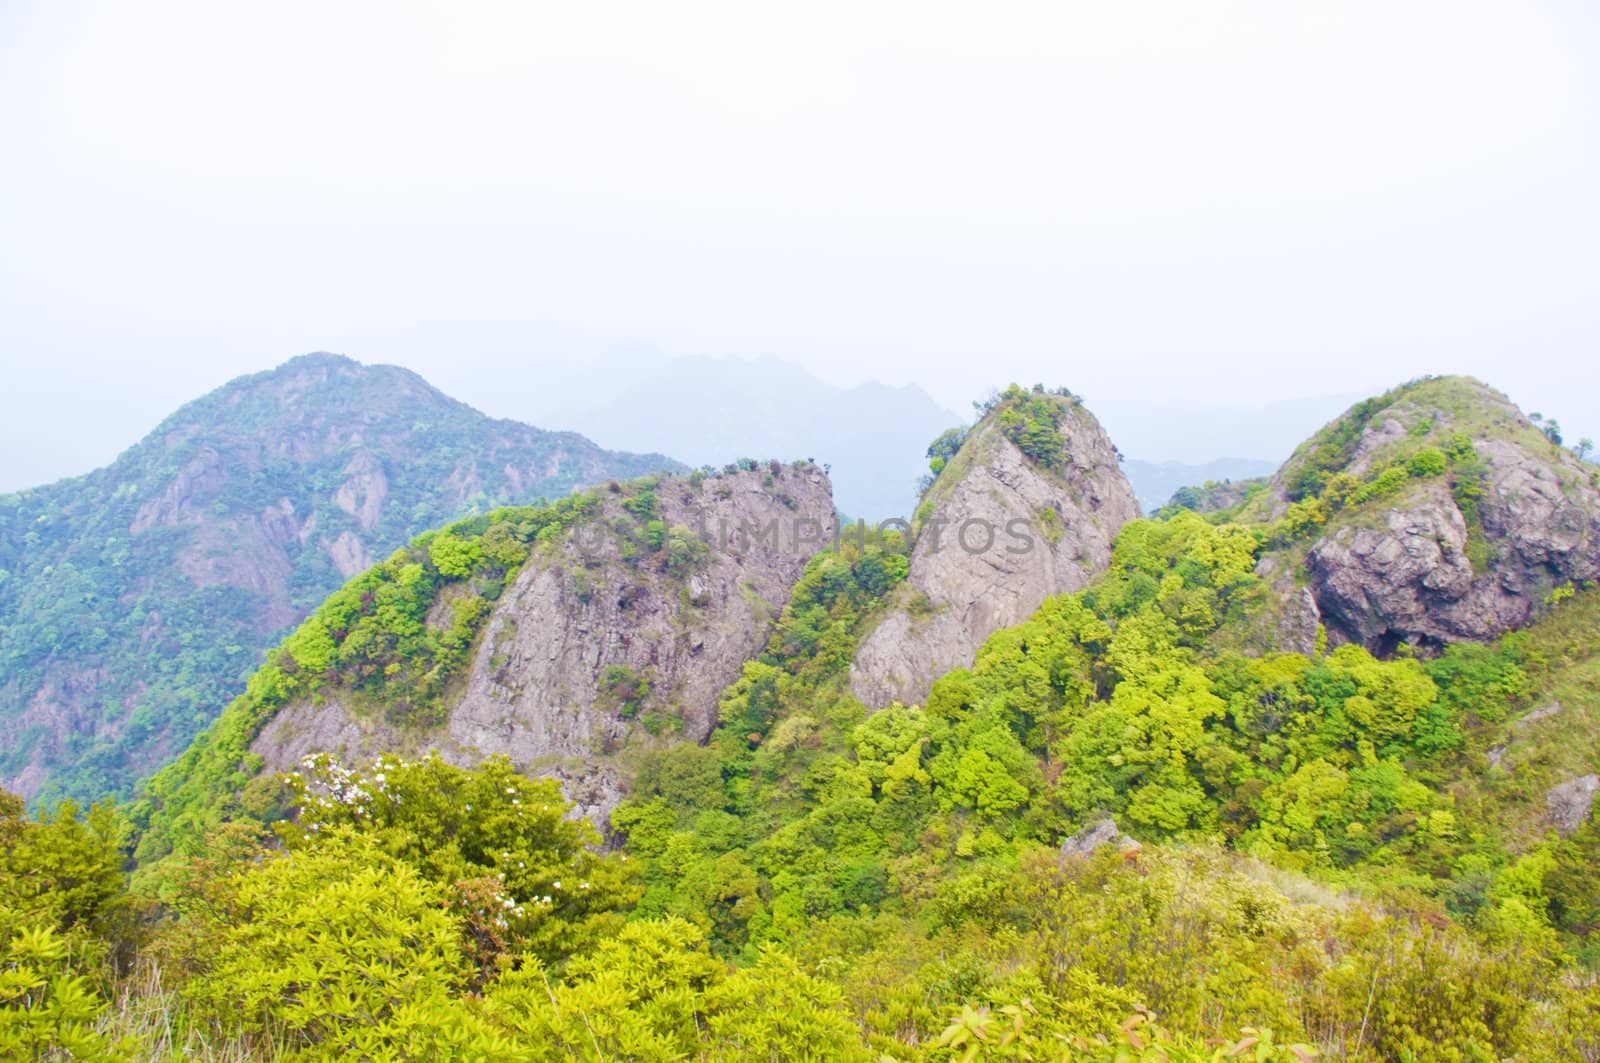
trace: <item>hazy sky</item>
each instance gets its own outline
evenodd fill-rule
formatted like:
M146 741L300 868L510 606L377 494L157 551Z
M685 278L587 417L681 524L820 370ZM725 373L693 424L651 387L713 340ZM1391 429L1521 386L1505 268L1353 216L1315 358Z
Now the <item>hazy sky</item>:
M108 461L178 404L232 377L316 348L406 365L492 414L518 416L543 373L633 339L679 354L784 357L837 382L917 382L955 409L997 382L1041 380L1104 398L1274 399L1378 389L1424 372L1472 371L1576 429L1600 430L1600 26L1591 4L1572 2L1335 2L771 3L132 3L0 2L0 490Z

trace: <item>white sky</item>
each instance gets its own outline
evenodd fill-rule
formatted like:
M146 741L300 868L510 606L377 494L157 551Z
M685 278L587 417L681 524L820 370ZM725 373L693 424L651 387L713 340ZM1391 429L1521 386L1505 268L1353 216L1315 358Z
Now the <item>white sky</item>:
M1471 371L1578 430L1600 431L1600 20L1581 2L1340 2L770 3L89 3L0 1L0 490L103 464L178 404L232 377L316 348L413 367L448 392L505 417L550 368L641 338L670 353L788 358L835 382L918 382L952 408L1009 379L1064 384L1093 397L1256 401L1378 389L1424 372Z

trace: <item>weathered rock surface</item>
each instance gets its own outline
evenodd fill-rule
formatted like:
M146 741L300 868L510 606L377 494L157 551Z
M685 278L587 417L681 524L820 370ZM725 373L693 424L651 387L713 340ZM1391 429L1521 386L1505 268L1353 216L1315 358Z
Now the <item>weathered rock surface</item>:
M935 678L952 669L971 665L978 649L991 633L1029 618L1048 597L1081 589L1106 568L1118 529L1141 515L1134 491L1119 467L1117 451L1092 415L1074 400L1061 399L1068 409L1062 427L1065 461L1057 470L1042 469L1006 437L992 416L978 423L930 491L933 509L921 523L898 602L862 642L851 668L851 692L871 709L924 700Z
M574 487L676 467L665 457L607 452L580 436L495 420L445 396L406 370L317 353L230 383L178 411L106 469L0 499L0 784L28 796L91 798L119 792L182 748L205 723L197 707L223 708L260 654L325 595L419 533L478 508L564 496Z
M1135 852L1142 847L1137 840L1120 831L1112 817L1106 815L1063 841L1059 849L1059 855L1065 859L1082 859L1090 856L1107 845L1114 845L1124 852Z
M409 734L335 699L293 704L278 713L251 745L270 770L286 770L307 753L331 752L352 760L382 752L417 754L431 748L453 763L472 764L492 754L506 754L518 768L559 778L578 811L603 826L627 787L627 758L621 751L659 741L704 741L716 726L719 696L763 646L807 560L826 542L834 519L830 483L813 464L769 467L694 483L664 478L654 491L665 524L704 543L703 559L677 572L629 564L611 522L626 518L616 496L601 493L602 513L570 532L557 550L537 552L494 606L463 687L452 697L441 727ZM609 689L622 675L647 680L650 691L637 706L623 707ZM660 732L659 740L647 734L645 720Z
M1553 588L1600 577L1600 492L1594 484L1594 470L1543 437L1506 398L1476 382L1451 379L1398 402L1370 420L1344 472L1363 477L1394 454L1394 446L1420 437L1431 443L1457 432L1469 436L1483 467L1476 528L1456 500L1449 474L1415 482L1393 499L1377 501L1338 519L1305 551L1304 566L1315 607L1333 642L1356 642L1382 654L1403 641L1425 649L1453 641L1487 639L1530 622ZM1426 398L1447 383L1456 401L1444 405ZM1279 497L1271 512L1282 514L1284 472L1272 484ZM1474 565L1470 539L1480 535L1478 565Z
M1506 770L1505 761L1507 754L1530 726L1559 715L1564 710L1560 702L1552 702L1531 711L1521 718L1512 722L1509 735L1506 740L1486 750L1486 759L1492 769Z
M1588 774L1555 786L1547 794L1547 803L1551 822L1562 835L1572 834L1581 827L1591 811L1596 795L1600 790L1600 775Z

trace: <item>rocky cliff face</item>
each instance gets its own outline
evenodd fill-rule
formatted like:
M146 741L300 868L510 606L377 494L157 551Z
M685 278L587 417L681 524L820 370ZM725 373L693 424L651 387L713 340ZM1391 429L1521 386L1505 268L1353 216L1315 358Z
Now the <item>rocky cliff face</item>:
M411 372L323 354L300 357L271 372L241 378L178 411L112 465L87 476L0 498L0 787L52 799L118 793L189 741L227 703L270 644L342 582L426 529L492 506L566 495L574 486L674 467L665 457L606 452L582 437L489 418L439 393Z
M1390 392L1378 410L1366 412L1358 431L1344 429L1348 457L1336 471L1370 485L1387 474L1397 486L1367 501L1344 506L1305 546L1284 553L1301 553L1305 587L1333 642L1353 641L1384 653L1401 641L1424 648L1458 640L1482 640L1528 623L1555 588L1600 577L1600 492L1595 471L1548 437L1502 395L1475 381L1440 377ZM1303 471L1313 451L1305 448L1272 481L1269 514L1289 513L1291 484L1309 482ZM1267 558L1262 564L1281 570L1282 558Z
M394 728L377 714L335 696L297 702L279 711L251 744L269 771L289 770L308 753L332 752L351 760L382 752L417 754L431 748L453 763L472 764L491 754L506 754L521 770L558 777L581 813L603 826L625 790L633 754L658 742L705 741L717 723L718 697L763 646L807 560L830 538L834 507L828 480L814 464L773 465L705 480L663 479L653 490L666 543L661 565L641 563L617 528L630 522L626 492L599 492L600 512L533 556L493 607L464 682L448 697L442 724L419 731Z
M1119 468L1117 452L1095 418L1074 399L1036 394L1029 399L1003 402L976 425L929 491L922 506L906 584L892 609L863 641L851 669L851 692L870 708L923 701L934 679L949 669L971 665L978 647L994 631L1026 620L1050 596L1081 589L1106 568L1118 529L1141 515L1134 492ZM1018 401L1048 402L1057 406L1060 422L1053 440L1006 415Z

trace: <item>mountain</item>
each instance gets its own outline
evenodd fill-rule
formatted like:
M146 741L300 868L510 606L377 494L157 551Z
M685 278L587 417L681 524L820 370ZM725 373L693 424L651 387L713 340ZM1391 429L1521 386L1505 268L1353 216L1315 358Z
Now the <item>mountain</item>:
M414 373L391 366L367 366L337 355L312 353L268 372L240 378L182 408L106 469L0 498L0 779L10 789L45 799L118 793L178 751L217 714L260 662L262 653L331 591L426 528L494 506L565 495L575 486L677 466L665 457L606 452L581 436L493 420L435 390Z
M774 359L667 358L649 350L617 353L614 371L603 367L566 384L558 377L529 402L535 421L573 428L607 445L630 449L660 448L691 464L717 466L748 456L813 460L829 468L840 512L873 520L908 516L915 502L917 481L926 471L925 449L940 432L966 419L941 407L918 386L892 387L872 382L845 389L827 384L800 367Z
M543 508L502 510L422 537L333 596L290 637L205 737L150 782L158 813L150 839L166 848L196 836L227 792L247 792L261 772L292 772L305 757L328 752L353 760L380 754L417 755L433 750L452 763L471 765L493 755L506 755L518 769L558 778L585 814L603 826L625 792L641 752L669 742L704 743L719 722L719 697L761 649L810 558L828 542L835 516L828 479L814 464L773 462L684 477L652 477L594 490Z
M871 709L880 709L894 701L921 704L935 680L953 669L970 666L978 648L996 631L1028 619L1047 597L1082 589L1106 569L1118 530L1141 515L1133 491L1120 469L1116 451L1094 417L1074 396L1013 387L998 397L939 471L918 508L918 533L910 555L907 581L861 644L851 669L851 692Z
M1129 458L1123 461L1122 468L1137 496L1142 511L1150 512L1165 504L1181 489L1215 483L1224 484L1266 476L1276 471L1278 463L1260 459L1223 458L1201 463L1189 463L1176 461L1152 462Z
M1333 642L1356 642L1385 655L1403 644L1434 653L1453 642L1487 640L1533 621L1559 596L1600 576L1600 472L1563 446L1558 429L1533 423L1506 396L1469 377L1424 378L1357 404L1303 443L1263 489L1243 505L1238 517L1264 525L1273 550L1263 561L1310 631L1320 622Z
M1600 589L1586 575L1600 558L1587 470L1499 393L1464 377L1417 381L1358 404L1306 442L1271 480L1238 492L1203 490L1145 520L1099 423L1068 394L1009 388L971 429L938 437L915 529L824 529L832 504L825 474L806 461L613 483L551 504L495 510L425 533L335 593L273 652L226 711L126 809L144 882L176 894L154 946L175 957L156 988L207 1010L175 1016L179 1036L243 1059L291 1048L536 1060L671 1052L685 1058L1052 1058L1066 1042L1083 1058L1581 1059L1599 1047L1600 696ZM120 886L110 813L21 826L0 802L7 837L40 836L0 869L20 884L46 880L66 849L103 853L111 898ZM1453 593L1454 553L1475 566L1461 595L1511 630L1464 628L1450 599L1411 615L1384 597ZM1388 578L1366 585L1367 614L1387 625L1368 642L1327 564ZM125 984L98 1004L111 1029L135 1020L155 991ZM107 950L117 923L46 909L55 925ZM1438 532L1447 498L1467 530L1460 544ZM1035 532L1048 550L1008 550ZM1310 628L1282 621L1304 603Z

